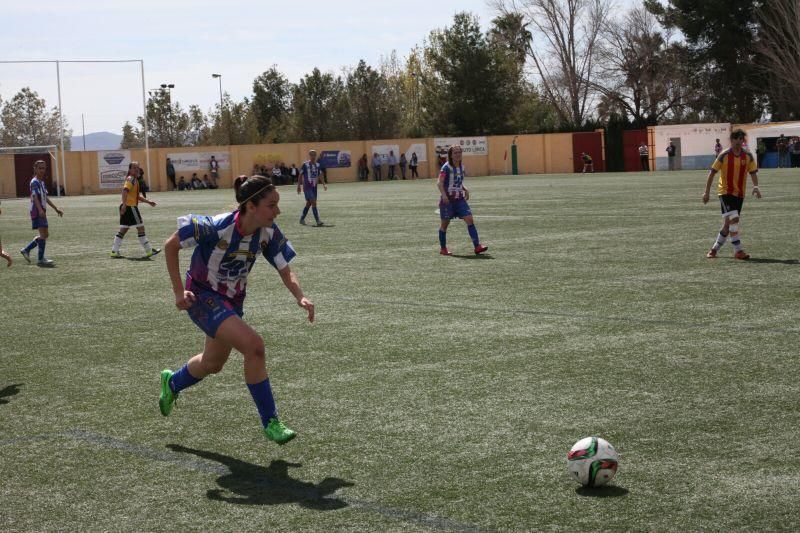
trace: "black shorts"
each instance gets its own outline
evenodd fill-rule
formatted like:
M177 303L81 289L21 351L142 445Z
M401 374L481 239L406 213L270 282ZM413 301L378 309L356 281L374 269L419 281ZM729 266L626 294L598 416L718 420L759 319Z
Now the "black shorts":
M743 205L744 198L732 195L719 195L718 197L720 202L722 215L726 215L725 214L735 210L741 213Z
M130 227L137 226L142 226L143 222L138 208L137 206L125 206L125 211L120 217L120 226Z

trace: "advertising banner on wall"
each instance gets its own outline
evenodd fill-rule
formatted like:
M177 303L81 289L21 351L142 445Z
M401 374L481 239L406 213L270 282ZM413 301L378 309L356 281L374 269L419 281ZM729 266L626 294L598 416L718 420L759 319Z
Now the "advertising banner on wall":
M320 154L318 161L325 169L331 168L350 167L351 165L351 151L347 150L323 150Z
M393 152L399 163L399 153L400 155L399 145L394 144L392 145L372 145L371 150L372 154L377 153L383 164L388 164L388 160L390 151ZM369 162L373 159L368 156Z
M230 169L230 153L226 151L224 152L191 152L169 153L166 155L171 161L175 168L176 172L184 172L189 171L194 172L209 171L209 164L212 155L219 164L219 170Z
M416 153L418 162L421 163L427 161L427 148L426 144L422 143L418 143L416 144L411 144L407 151L405 153L406 157L410 164L412 158L412 154Z
M450 146L455 145L461 146L464 157L475 156L488 156L488 144L487 137L455 137L453 138L434 138L434 144L436 153L440 160L446 159L448 150Z
M98 151L99 189L114 189L121 190L131 161L131 152L128 150L116 150L112 151Z

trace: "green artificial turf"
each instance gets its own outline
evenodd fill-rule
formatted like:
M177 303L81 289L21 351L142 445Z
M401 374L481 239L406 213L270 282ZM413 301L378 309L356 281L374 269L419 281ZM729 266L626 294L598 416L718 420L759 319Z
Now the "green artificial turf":
M797 530L800 526L800 465L796 451L799 434L800 246L797 220L800 178L789 170L761 172L763 200L747 197L742 216L742 242L754 259L734 262L729 242L715 261L704 258L721 222L716 198L702 206L703 172L469 178L477 228L490 253L476 259L463 222L454 220L447 235L454 257L438 256L437 192L432 180L331 185L318 201L325 228L298 225L302 200L291 187L282 187L280 225L299 253L292 266L317 310L317 322L311 326L266 261L259 261L250 276L244 318L265 338L271 379L282 418L300 435L283 448L266 441L242 374L242 358L235 353L221 373L184 392L170 418L160 417L157 404L159 370L179 367L202 348L203 335L174 304L162 254L149 261L108 259L117 221L118 195L53 199L66 213L61 220L52 213L47 253L58 267L44 270L25 264L17 251L32 237L25 200L2 202L0 237L16 264L0 271L0 530L33 530L501 530ZM217 214L233 207L231 190L152 193L158 207L140 206L152 243L168 238L179 214ZM620 451L620 471L607 490L583 491L568 476L565 456L574 442L589 435L602 435ZM121 252L133 258L143 254L134 234L127 235Z

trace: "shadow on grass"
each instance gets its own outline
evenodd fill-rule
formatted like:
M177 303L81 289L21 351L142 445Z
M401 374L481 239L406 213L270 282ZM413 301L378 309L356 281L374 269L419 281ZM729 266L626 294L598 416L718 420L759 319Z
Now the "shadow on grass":
M495 258L489 254L472 254L453 254L452 257L455 258L462 259L485 260L490 260Z
M219 477L216 481L222 489L207 490L207 499L242 505L271 505L296 503L308 509L321 510L335 510L349 506L345 501L331 496L340 488L354 486L354 483L337 478L326 478L317 484L293 478L289 476L289 467L299 468L303 465L274 459L268 467L242 461L229 456L207 451L188 448L180 445L170 444L168 448L176 452L192 454L202 458L218 462L229 469L229 473ZM225 495L225 491L233 494Z
M123 256L123 258L129 261L144 262L148 262L152 261L152 258L144 256L138 257L133 257Z
M13 384L6 387L0 390L0 405L9 403L9 401L4 398L16 395L20 392L19 389L24 384L21 383L17 384Z
M629 491L625 488L614 485L605 485L603 486L591 488L582 486L575 490L576 494L581 496L601 498L612 498L625 496L629 494Z
M784 259L762 258L751 258L746 262L753 263L778 264L795 265L800 265L800 260L796 259Z

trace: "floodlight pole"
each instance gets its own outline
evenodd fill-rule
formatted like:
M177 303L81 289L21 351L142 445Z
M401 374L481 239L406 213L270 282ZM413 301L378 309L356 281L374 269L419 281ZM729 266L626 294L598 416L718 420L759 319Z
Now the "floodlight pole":
M59 122L60 120L60 136L61 166L65 178L64 187L65 194L67 193L66 186L66 175L64 137L64 131L63 116L61 92L60 73L60 64L57 59L56 64L58 92ZM61 190L60 177L57 183L57 196L61 197Z
M148 129L147 112L145 94L145 78L144 73L143 60L139 60L141 69L142 91L143 113L143 121L145 145L147 173L146 172L148 188L152 188L151 183L150 155L149 148Z

